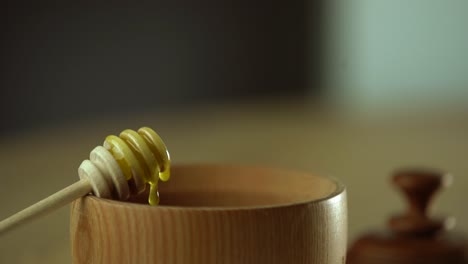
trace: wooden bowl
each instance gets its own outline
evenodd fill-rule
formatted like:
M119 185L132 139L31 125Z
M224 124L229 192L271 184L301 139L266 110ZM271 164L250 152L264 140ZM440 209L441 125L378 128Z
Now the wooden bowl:
M124 202L102 199L89 195L74 202L71 211L71 238L73 263L256 263L345 263L347 235L347 219L346 192L344 186L335 180L299 172L267 168L212 165L188 165L174 167L170 182L160 183L161 206L146 206L146 195L140 196L129 202Z

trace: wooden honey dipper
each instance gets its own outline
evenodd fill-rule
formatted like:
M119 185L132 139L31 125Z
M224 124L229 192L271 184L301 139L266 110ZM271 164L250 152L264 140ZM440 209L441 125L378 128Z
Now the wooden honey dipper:
M170 156L164 143L157 133L148 127L142 127L137 131L126 129L118 136L110 135L105 140L103 146L98 146L90 152L90 160L84 160L79 167L78 172L80 180L77 182L30 206L0 222L0 235L11 229L24 223L61 207L86 194L92 193L98 197L126 200L132 195L139 194L145 190L147 183L150 185L149 204L154 205L158 204L159 200L157 189L158 178L166 182L170 176Z

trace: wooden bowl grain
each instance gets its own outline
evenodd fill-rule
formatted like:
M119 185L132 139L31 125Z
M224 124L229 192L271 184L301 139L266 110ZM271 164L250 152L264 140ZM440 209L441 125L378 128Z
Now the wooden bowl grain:
M347 216L346 193L344 186L336 180L299 172L268 168L217 165L186 165L173 167L171 181L160 184L161 206L150 206L145 204L146 193L128 202L124 202L102 199L90 195L73 202L71 212L71 238L73 263L317 263L345 263L347 235Z

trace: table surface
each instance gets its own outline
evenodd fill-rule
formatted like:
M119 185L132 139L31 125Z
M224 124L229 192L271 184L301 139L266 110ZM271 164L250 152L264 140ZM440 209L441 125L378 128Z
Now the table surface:
M389 175L394 169L409 166L422 166L439 168L450 171L455 176L455 182L449 189L438 195L434 208L436 212L455 216L459 222L456 231L466 232L468 228L468 212L465 204L468 188L468 161L468 113L458 113L450 115L425 114L399 117L389 115L376 118L355 118L349 114L301 102L271 101L273 102L214 105L199 107L168 114L150 110L118 117L96 117L13 135L0 140L0 209L1 219L60 189L77 180L77 167L95 146L101 144L106 135L115 134L126 128L135 129L144 125L154 128L164 139L171 153L174 163L226 163L257 164L309 171L317 174L336 177L342 180L348 188L349 206L349 237L351 241L364 231L375 228L383 228L389 215L402 211L404 207L401 197L389 183ZM0 237L0 263L70 263L69 220L69 208L65 207Z

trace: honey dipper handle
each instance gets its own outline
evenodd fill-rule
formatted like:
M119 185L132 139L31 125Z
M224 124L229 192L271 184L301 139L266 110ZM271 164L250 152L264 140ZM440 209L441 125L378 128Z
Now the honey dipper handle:
M92 191L92 187L87 179L83 179L63 189L40 201L7 218L0 222L0 236L15 227L41 216L46 214L67 204L78 198L87 194Z

